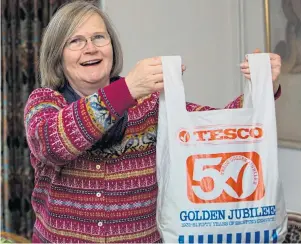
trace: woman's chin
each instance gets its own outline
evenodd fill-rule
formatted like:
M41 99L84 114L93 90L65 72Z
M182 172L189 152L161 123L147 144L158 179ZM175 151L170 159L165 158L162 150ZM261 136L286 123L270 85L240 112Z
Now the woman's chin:
M87 79L87 83L92 84L90 85L94 85L98 84L101 85L105 85L109 84L109 78L99 77L90 77Z

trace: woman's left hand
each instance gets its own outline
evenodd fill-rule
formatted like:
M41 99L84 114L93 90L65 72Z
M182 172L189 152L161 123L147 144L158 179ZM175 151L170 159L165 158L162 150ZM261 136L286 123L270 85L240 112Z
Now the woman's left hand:
M281 58L278 54L270 53L269 53L271 65L272 78L273 84L274 93L276 93L278 89L279 85L278 78L280 74L281 70ZM247 58L240 64L241 72L243 73L244 77L250 80L251 79L249 65ZM252 53L259 53L262 52L258 49L257 49Z

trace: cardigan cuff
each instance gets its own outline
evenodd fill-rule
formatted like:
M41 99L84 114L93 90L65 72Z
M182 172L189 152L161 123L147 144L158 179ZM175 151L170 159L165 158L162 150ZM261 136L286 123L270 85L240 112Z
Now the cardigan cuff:
M128 108L135 106L137 102L131 95L128 88L124 78L120 78L120 79L103 88L98 91L99 95L102 97L104 102L109 110L113 115L117 117L121 117Z

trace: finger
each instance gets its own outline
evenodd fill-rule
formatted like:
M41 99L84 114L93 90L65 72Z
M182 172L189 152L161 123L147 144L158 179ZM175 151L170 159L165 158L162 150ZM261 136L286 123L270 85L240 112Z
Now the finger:
M150 65L151 66L161 65L162 64L161 57L159 56L155 57L153 57L151 58L145 59L146 64Z
M186 71L186 66L185 65L181 65L182 71L182 72Z
M252 52L255 53L261 53L261 50L258 48L257 48ZM244 59L245 62L248 61L248 55L245 55L245 61Z
M162 65L154 65L156 66L151 66L151 69L150 70L152 75L158 74L162 74L163 73L163 69ZM186 67L185 65L181 65L182 74L184 71L186 71Z
M155 83L154 86L154 92L158 92L163 91L164 87L164 83L162 82L158 82L160 83Z
M159 74L163 74L163 69L162 65L156 65L152 66L149 66L149 73L153 75Z
M241 69L241 72L244 74L250 74L250 69L248 68L244 69Z
M270 59L270 61L272 68L281 67L281 60L277 59Z
M251 80L251 76L249 75L244 75L245 78L249 80Z
M281 67L281 60L275 59L271 59L270 61L272 68L277 68Z
M272 63L271 61L271 66L272 70L276 70L281 68L281 63Z
M278 54L273 53L269 53L270 59L273 60L279 60L280 62L281 58Z
M249 68L249 63L248 62L244 62L240 64L240 68L243 69Z
M155 83L162 83L163 81L163 74L156 74L152 76L152 82Z

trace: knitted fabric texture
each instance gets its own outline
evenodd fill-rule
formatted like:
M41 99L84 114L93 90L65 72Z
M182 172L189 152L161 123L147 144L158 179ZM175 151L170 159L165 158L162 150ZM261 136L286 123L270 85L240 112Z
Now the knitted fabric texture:
M137 102L131 98L123 80L116 82L92 95L69 104L59 92L46 88L38 88L31 94L25 107L24 118L28 142L31 152L31 163L35 170L35 185L32 197L32 203L36 216L32 242L49 242L70 243L83 242L87 243L108 242L124 242L153 243L161 240L156 225L156 200L158 192L156 174L156 138L158 114L159 94L155 93ZM124 136L122 140L108 148L92 148L125 112L128 117ZM195 111L209 110L213 108L187 103L187 111ZM225 108L241 108L243 97L241 96Z

